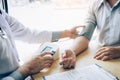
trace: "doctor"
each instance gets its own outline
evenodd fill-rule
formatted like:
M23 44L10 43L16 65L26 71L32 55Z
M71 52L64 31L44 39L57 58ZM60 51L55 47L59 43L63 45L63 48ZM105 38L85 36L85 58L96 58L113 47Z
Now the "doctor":
M31 43L38 43L52 41L58 40L60 38L68 37L73 38L76 34L77 31L76 30L77 27L75 27L69 30L59 31L60 32L55 32L41 31L43 32L36 31L32 31L27 28L26 28L20 23L15 19L7 14L3 11L0 11L0 80L23 80L28 76L33 74L36 73L40 72L43 68L50 67L53 62L53 58L51 57L45 56L51 53L47 52L46 52L35 57L23 65L21 67L19 64L19 58L18 53L15 46L14 39L20 40Z

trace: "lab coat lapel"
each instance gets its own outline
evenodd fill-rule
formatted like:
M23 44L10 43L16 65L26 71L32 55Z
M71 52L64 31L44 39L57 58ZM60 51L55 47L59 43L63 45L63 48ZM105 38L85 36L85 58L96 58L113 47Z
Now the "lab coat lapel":
M19 58L17 50L15 46L15 42L13 40L12 33L10 27L8 23L5 19L3 15L0 14L0 26L3 31L5 31L6 35L8 38L11 44L11 47L14 49L15 53L16 57L17 55L18 61L19 59Z

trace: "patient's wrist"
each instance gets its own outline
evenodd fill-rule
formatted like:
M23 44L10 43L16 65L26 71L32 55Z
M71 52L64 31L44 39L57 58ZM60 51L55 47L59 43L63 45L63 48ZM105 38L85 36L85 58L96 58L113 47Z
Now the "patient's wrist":
M76 50L70 49L75 56L77 56L76 52L74 51Z

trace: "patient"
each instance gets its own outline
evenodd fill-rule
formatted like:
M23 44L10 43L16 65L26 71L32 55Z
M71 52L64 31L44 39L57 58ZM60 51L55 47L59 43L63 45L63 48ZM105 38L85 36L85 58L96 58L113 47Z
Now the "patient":
M120 0L95 0L93 4L89 7L87 18L86 17L84 28L79 37L75 38L75 39L72 46L71 45L71 49L66 50L66 52L64 53L60 62L61 65L63 65L63 68L74 68L76 63L76 56L82 53L82 51L86 50L87 49L91 38L96 27L97 30L98 38L97 37L100 46L102 46L103 47L97 50L95 56L94 54L94 58L98 60L102 60L104 61L113 59L120 58L120 26Z

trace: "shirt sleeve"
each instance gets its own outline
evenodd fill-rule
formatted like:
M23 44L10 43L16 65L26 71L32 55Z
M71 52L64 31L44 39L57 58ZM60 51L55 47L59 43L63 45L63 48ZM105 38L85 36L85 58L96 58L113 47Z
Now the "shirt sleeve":
M55 31L57 32L52 32L52 42L58 41L60 39L60 35L61 31Z
M1 12L3 13L2 15L4 16L10 27L12 32L13 38L17 40L21 40L29 43L35 43L48 42L52 41L52 32L50 31L46 31L36 30L32 30L26 27L17 20L14 18L10 16L8 16L10 15L5 13L6 12Z
M4 11L2 12L5 17L5 18L10 26L13 34L13 37L18 40L20 40L31 43L38 43L45 42L49 42L54 41L52 42L57 41L59 41L57 40L61 37L60 36L61 31L53 31L55 32L49 31L45 31L31 30L30 29L26 27L17 20L14 18L10 16L6 13Z
M86 17L84 26L85 26L81 33L80 32L80 36L84 36L89 40L90 40L92 36L97 24L96 19L95 12L94 14L95 6L94 7L95 3L93 3L89 6L87 16Z
M19 71L15 71L8 76L2 79L3 80L24 80L24 78L20 72Z
M25 28L25 26L15 19L7 14L4 16L6 16L6 20L7 20L10 26L13 33L13 37L18 40L22 40L26 42L33 43L50 42L53 41L58 41L58 40L60 37L60 31L53 32L49 31L44 31L30 30L29 28Z

